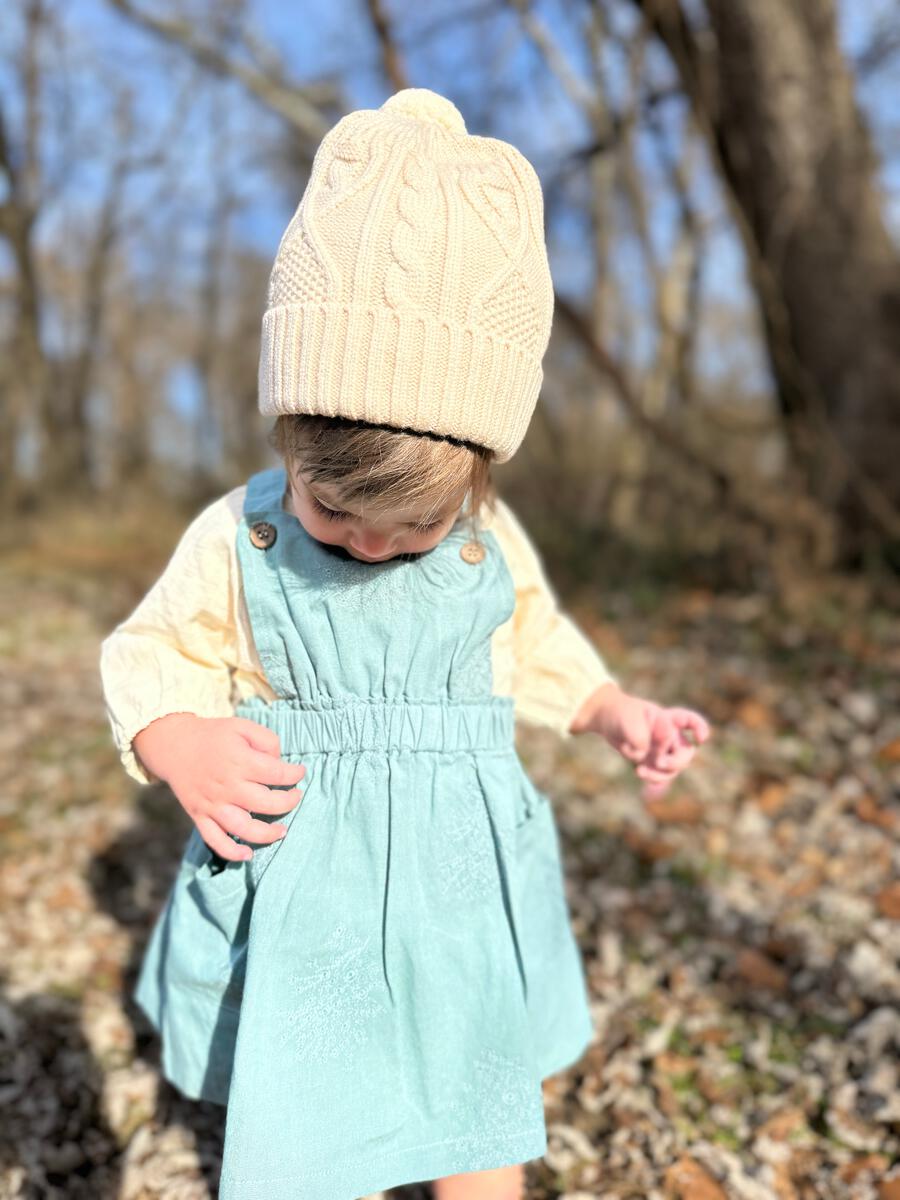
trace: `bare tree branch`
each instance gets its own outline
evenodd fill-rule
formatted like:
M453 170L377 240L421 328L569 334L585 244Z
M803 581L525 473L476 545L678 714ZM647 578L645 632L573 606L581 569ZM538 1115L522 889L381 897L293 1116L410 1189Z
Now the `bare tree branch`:
M292 128L314 143L321 141L331 124L308 96L309 88L285 78L283 73L274 74L274 56L270 54L268 69L261 71L247 65L228 53L198 36L194 26L186 20L158 17L142 9L131 0L107 0L110 7L166 42L179 45L201 65L217 74L233 78L266 107L286 120ZM317 90L318 103L324 98L321 84ZM257 58L261 52L257 45ZM332 98L338 100L335 92Z
M864 49L856 56L854 66L855 74L859 77L872 75L887 66L900 51L900 18L895 10L882 16Z
M390 23L381 0L366 0L366 4L373 27L380 52L385 74L392 88L396 91L408 88L410 84L408 76L391 29Z
M545 24L532 10L530 0L509 0L510 5L518 14L523 27L545 60L551 73L555 75L575 105L589 114L594 113L597 100L597 93L589 84L580 77L570 64Z
M585 350L596 369L608 379L622 405L636 424L693 471L698 473L713 485L718 501L729 508L734 513L767 533L775 533L780 521L773 515L768 514L738 495L736 482L717 464L708 460L685 442L667 425L648 416L644 404L619 365L592 333L586 320L569 301L556 292L554 308L556 313L562 316Z

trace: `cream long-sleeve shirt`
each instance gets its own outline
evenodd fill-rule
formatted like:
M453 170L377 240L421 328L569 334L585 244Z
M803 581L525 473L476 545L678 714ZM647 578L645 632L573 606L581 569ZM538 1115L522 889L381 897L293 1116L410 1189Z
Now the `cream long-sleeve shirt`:
M140 784L155 782L132 748L134 736L157 718L179 711L206 717L231 716L238 702L254 694L270 701L276 698L258 657L247 612L236 549L236 528L242 515L246 485L240 485L206 507L186 529L162 574L134 610L101 643L100 666L105 703L115 741L126 772ZM484 509L483 527L491 529L503 550L515 587L516 602L513 615L491 635L493 694L513 696L515 717L549 726L567 738L570 724L588 695L613 677L591 643L559 606L531 540L502 498L493 514Z

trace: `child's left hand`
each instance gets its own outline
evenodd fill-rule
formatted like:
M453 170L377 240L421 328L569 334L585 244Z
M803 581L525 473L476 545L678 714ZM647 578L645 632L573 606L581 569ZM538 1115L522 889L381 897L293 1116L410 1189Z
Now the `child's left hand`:
M629 695L611 683L600 688L572 726L573 732L592 730L601 734L613 747L636 766L636 774L646 783L642 794L646 800L663 795L674 780L690 763L698 746L710 737L710 727L702 715L692 710L679 707L666 708L653 702Z

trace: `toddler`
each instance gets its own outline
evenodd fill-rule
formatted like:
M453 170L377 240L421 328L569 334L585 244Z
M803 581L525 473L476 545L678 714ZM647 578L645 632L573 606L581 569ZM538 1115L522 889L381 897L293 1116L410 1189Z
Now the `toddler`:
M507 142L469 135L453 103L427 89L408 89L340 120L319 145L306 191L277 249L263 322L259 379L261 412L276 417L269 439L280 460L208 506L191 524L151 592L103 642L100 665L108 713L124 766L137 781L166 781L195 826L142 960L135 998L161 1035L163 1073L185 1096L226 1104L220 1200L346 1200L409 1182L431 1180L437 1200L519 1200L524 1164L547 1149L541 1081L577 1061L593 1034L583 967L570 926L552 805L526 775L514 745L514 715L569 733L596 731L631 761L647 787L662 791L687 764L709 730L699 713L662 707L621 691L586 638L559 609L530 540L490 482L490 463L507 461L521 443L539 393L553 302L538 176Z

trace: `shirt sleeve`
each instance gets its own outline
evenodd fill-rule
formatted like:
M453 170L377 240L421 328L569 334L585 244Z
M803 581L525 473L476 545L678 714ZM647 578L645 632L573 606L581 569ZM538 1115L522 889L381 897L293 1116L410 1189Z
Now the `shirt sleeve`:
M236 526L225 496L208 506L188 526L163 572L132 613L101 642L100 667L104 700L114 739L126 772L140 784L156 782L156 777L146 770L131 746L135 735L157 718L177 712L213 717L232 715L231 670L236 663L235 584L231 550Z
M499 498L490 526L501 545L515 586L516 604L512 620L514 659L513 693L517 717L548 726L565 738L572 736L569 727L586 699L603 684L617 681L589 639L560 607L555 591L548 582L537 551L524 529L507 504Z

